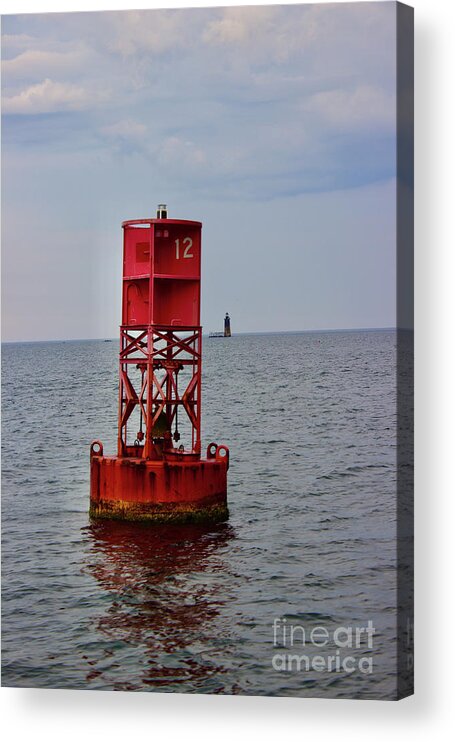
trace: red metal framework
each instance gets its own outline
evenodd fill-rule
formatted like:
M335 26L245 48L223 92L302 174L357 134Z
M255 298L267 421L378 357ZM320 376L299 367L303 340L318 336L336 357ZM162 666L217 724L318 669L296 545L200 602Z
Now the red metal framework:
M157 326L133 328L121 326L120 365L118 443L118 455L140 457L157 460L174 451L174 445L180 441L179 420L179 409L184 411L191 425L191 447L185 452L193 454L201 454L201 352L202 338L201 327L179 327L178 332L173 328ZM134 443L128 438L128 422L136 409L139 420L138 430L133 429ZM136 383L131 378L131 368L139 372ZM179 447L181 453L186 451L182 443ZM184 379L183 385L178 381L183 375Z
M157 460L173 454L176 448L182 454L201 455L201 354L202 336L200 322L200 265L201 222L167 219L124 221L123 286L122 324L120 329L118 455ZM186 430L189 440L181 441L181 428ZM137 430L132 429L132 417L137 419ZM180 411L185 414L187 425L183 423Z

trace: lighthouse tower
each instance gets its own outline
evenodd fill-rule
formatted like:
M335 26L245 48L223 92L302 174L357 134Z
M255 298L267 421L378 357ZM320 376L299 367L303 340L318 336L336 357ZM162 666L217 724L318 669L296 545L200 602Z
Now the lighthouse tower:
M225 446L210 442L204 459L201 455L201 398L202 330L200 322L201 249L201 222L169 219L166 206L160 204L156 219L123 221L122 323L120 327L119 383L117 456L105 456L102 442L93 441L90 452L91 467L90 516L97 517L160 521L224 520L227 516L227 472L229 464L229 449Z
M226 313L224 321L224 337L231 337L230 317L228 313Z

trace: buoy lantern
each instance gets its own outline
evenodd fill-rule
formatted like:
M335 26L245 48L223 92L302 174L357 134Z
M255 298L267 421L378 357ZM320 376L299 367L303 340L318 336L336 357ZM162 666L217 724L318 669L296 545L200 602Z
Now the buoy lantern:
M227 473L229 465L229 448L211 442L206 449L206 458L201 458L201 390L202 332L200 320L201 252L201 222L169 219L166 205L160 203L156 219L123 221L122 323L120 327L118 436L117 456L105 456L102 442L93 440L90 450L90 515L95 518L110 518L164 522L224 520L228 517L227 500Z

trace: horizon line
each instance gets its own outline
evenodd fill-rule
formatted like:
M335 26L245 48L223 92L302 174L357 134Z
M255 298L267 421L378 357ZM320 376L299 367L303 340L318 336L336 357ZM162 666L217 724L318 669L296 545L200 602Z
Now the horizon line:
M410 330L414 328L399 328L395 326L381 326L379 327L332 328L296 330L262 330L233 332L231 336L258 335L285 334L304 334L327 333L357 332L395 330L401 329ZM80 342L114 341L119 339L119 336L111 337L102 336L104 337L90 338L85 337L77 338L63 338L47 339L25 340L1 340L1 345L14 344L41 343ZM210 332L203 332L202 337L208 337Z

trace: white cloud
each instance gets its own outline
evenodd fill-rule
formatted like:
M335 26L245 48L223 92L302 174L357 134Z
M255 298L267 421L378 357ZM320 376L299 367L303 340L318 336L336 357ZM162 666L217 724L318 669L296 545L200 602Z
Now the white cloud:
M248 7L228 7L218 11L218 18L206 24L202 40L210 47L221 47L238 62L240 52L244 60L250 64L268 62L282 63L288 60L296 51L301 52L303 47L304 37L300 30L296 38L296 26L288 21L288 13L283 11L282 6L252 6ZM303 8L302 13L308 12Z
M69 110L80 110L86 108L93 99L84 88L76 85L56 82L47 78L43 82L30 86L18 94L8 97L4 97L2 103L2 112L8 114L35 114Z
M295 6L267 6L229 7L217 10L217 17L206 24L203 39L208 46L222 47L225 52L233 58L241 53L242 57L250 63L263 63L272 62L280 64L299 59L304 60L307 71L313 70L318 74L355 72L360 57L370 67L379 56L383 62L391 57L392 50L386 47L395 20L393 3L373 3L319 4L315 3Z
M139 53L146 52L159 55L169 50L175 50L191 43L190 22L193 16L189 16L185 10L157 10L153 11L129 11L125 13L116 13L111 15L109 19L112 30L110 34L112 40L107 44L110 50L119 53L125 57L133 56Z
M257 7L232 7L224 8L221 12L221 17L207 24L203 39L209 43L225 45L223 44L243 45L258 39L261 35L272 35L279 8L267 6Z
M25 48L27 49L31 47L35 41L34 37L28 34L2 34L1 39L1 44L3 53L10 50L18 51Z
M207 158L204 152L193 142L188 140L184 140L178 137L173 136L165 139L162 143L159 150L158 157L159 162L167 167L168 166L181 168L184 170L204 167L207 163Z
M113 137L118 137L128 139L142 139L147 130L145 125L131 119L125 119L117 122L102 129L103 133Z
M100 132L103 137L112 147L115 152L128 155L138 151L148 154L148 148L147 127L141 123L129 118L118 121L115 123L101 128Z
M164 136L157 131L153 131L143 123L133 119L127 118L103 127L99 130L104 142L109 147L114 155L129 156L139 154L150 162L164 174L178 175L182 181L190 177L205 177L207 173L208 157L204 150L196 143L190 139L177 136Z
M367 127L377 129L393 127L395 123L395 98L383 90L367 85L362 85L353 90L345 90L339 89L320 92L312 96L302 107L306 111L315 112L330 126L340 129L349 130Z
M107 154L110 164L131 157L130 167L150 167L164 179L220 193L239 180L250 193L334 187L382 177L390 164L383 151L385 131L393 141L395 72L394 62L395 12L392 3L350 3L337 6L309 5L76 14L42 17L41 25L23 23L13 27L35 35L11 34L5 65L4 112L29 114L86 109L87 119L78 116L77 126L57 121L60 157L65 141L69 151L79 151L81 141L93 153ZM369 130L378 145L368 158L364 156ZM52 134L54 123L43 123L38 132L43 139ZM356 155L346 162L347 147ZM30 122L35 138L37 142L36 122Z
M73 50L68 52L58 52L39 49L30 49L10 59L6 59L2 61L2 72L3 78L9 85L13 79L30 79L28 78L40 79L59 76L83 67L87 61L87 52L82 49Z

